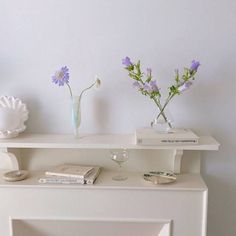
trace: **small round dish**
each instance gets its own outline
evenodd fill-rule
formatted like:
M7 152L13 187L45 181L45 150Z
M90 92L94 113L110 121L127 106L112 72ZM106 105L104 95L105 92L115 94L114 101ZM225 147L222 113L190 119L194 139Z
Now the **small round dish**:
M144 180L149 181L156 185L161 184L167 184L175 182L177 178L175 174L171 172L163 171L150 171L152 172L145 173L143 176Z
M28 176L28 171L24 170L14 170L16 171L11 171L4 173L3 178L5 181L12 182L23 180L27 178Z

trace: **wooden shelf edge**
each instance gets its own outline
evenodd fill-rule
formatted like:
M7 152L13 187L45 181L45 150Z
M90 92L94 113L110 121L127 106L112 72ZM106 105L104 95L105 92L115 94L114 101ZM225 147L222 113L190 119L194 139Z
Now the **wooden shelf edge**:
M23 134L18 137L11 139L4 139L0 140L0 148L53 148L76 149L119 149L123 148L130 149L140 149L145 150L149 149L158 150L218 150L220 145L213 137L209 136L201 136L198 144L178 145L170 145L148 146L135 145L134 135L130 134L107 134L103 135L95 134L87 134L81 135L81 138L77 139L72 136L74 135L68 135L34 134Z
M44 175L44 171L30 171L30 177L26 180L15 182L7 182L2 179L2 176L5 171L0 171L0 188L36 188L41 189L45 188L54 189L73 189L96 190L132 190L167 191L207 191L207 187L202 178L200 174L184 174L178 175L177 181L175 183L159 185L155 185L150 182L146 181L141 177L143 173L129 172L127 174L129 178L125 181L116 181L112 180L112 176L116 173L115 172L102 170L102 171L94 185L79 185L57 184L41 184L37 182L39 178Z

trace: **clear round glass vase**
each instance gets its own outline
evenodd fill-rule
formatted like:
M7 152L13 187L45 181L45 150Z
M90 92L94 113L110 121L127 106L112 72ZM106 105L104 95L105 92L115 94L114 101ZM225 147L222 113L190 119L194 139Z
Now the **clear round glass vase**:
M81 124L81 97L79 96L73 96L72 99L72 123L74 132L74 136L77 138L79 138L79 128Z
M169 109L165 109L164 111L158 113L157 117L151 122L151 126L156 132L161 133L167 133L171 131L173 124L173 118L171 114L168 110Z

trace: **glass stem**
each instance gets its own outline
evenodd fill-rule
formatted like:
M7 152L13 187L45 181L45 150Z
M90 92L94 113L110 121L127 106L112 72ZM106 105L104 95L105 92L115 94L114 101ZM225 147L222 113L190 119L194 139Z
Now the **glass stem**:
M122 166L119 162L119 169L118 170L120 176L122 172Z

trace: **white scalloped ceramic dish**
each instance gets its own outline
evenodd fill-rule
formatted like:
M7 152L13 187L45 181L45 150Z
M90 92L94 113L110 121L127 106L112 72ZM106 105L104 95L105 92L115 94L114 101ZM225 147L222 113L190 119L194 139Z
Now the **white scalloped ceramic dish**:
M23 132L26 128L25 124L24 123L28 118L28 113L29 113L26 106L20 99L12 96L1 96L0 99L0 138L12 138L18 136L19 133Z

